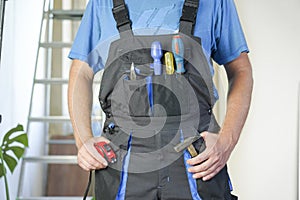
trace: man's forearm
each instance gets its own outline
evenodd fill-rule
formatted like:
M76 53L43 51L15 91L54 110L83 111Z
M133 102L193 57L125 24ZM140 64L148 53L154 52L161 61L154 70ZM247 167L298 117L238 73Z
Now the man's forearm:
M68 90L68 104L70 116L74 132L77 147L80 148L85 141L92 137L91 124L91 118L92 96L92 92L93 72L91 68L87 64L83 62L78 60L74 60L71 67L70 72Z
M226 70L228 75L229 83L229 88L227 102L227 110L225 118L224 123L220 132L220 139L227 140L227 144L230 144L229 148L232 150L238 141L241 132L247 117L250 105L253 85L252 71L250 62L246 53L242 53L239 58L232 62L225 65Z

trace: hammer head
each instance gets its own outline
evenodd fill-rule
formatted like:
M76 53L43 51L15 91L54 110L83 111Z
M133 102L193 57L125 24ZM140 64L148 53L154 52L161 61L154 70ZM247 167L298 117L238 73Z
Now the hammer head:
M176 152L180 152L189 147L193 143L199 139L202 138L200 135L195 135L197 136L194 136L186 138L186 139L175 146L174 149Z

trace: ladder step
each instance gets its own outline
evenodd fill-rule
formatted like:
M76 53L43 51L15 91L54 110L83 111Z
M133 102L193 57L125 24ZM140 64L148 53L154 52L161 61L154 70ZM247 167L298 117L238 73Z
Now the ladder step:
M48 12L50 13L46 12L44 14L44 18L47 18L48 15L49 14L49 18L63 20L81 20L82 17L84 13L84 10L51 10Z
M68 84L68 79L54 78L50 78L52 79L37 79L36 78L35 83L40 84Z
M70 122L70 118L67 116L49 116L47 117L29 117L29 121L34 122L44 122L59 123Z
M75 140L73 139L51 139L50 141L49 139L47 143L50 144L75 144Z
M72 197L68 196L69 197L65 196L49 196L47 197L19 197L16 199L21 200L81 200L84 198L82 197L74 197L76 196ZM93 198L91 197L87 197L87 200L91 200Z
M77 156L69 155L53 155L49 156L31 156L23 157L23 161L28 162L46 163L51 164L77 164Z
M55 41L57 42L48 42L50 43L44 42L40 43L40 47L45 48L70 48L72 47L72 43L64 42L59 42Z
M35 82L37 84L68 84L69 79L68 81L68 79L56 78L52 78L50 79L36 79ZM102 82L95 80L92 82L95 84L99 84Z
M70 122L70 118L67 116L49 116L45 117L29 117L29 121L34 122L40 122L57 123L61 123ZM93 121L97 121L101 120L101 117L99 116L94 116L90 119Z

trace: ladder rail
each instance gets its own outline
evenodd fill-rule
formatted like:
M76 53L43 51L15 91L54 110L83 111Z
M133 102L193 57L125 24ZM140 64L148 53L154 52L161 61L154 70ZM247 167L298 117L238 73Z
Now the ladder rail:
M21 196L20 195L23 190L23 186L24 172L25 162L24 164L22 159L21 161L21 165L19 181L18 183L17 196ZM31 90L30 101L32 101L34 93L34 81L36 77L37 72L38 60L38 56L40 52L40 50L39 46L38 46L36 54L35 69L34 68L33 82ZM32 112L32 102L30 102L29 109L29 111L26 126L26 133L28 134L30 129L29 127L30 125L29 116L31 116ZM38 38L39 43L40 43L42 35L42 31L43 21L44 20L43 15L41 18L40 25L39 40ZM48 0L44 0L43 8L42 12L43 14L46 6L46 1ZM24 156L25 154L26 156L27 151L25 148Z
M5 12L5 4L7 0L1 0L0 3L0 64L1 62L2 49L3 33L4 20ZM1 64L0 66L1 68Z
M53 49L51 48L47 48L46 51L46 67L44 73L44 77L47 79L51 79L52 73L51 75L52 63L52 59ZM46 19L46 32L45 30L46 38L46 43L50 43L53 42L53 21L54 20ZM50 104L51 90L51 87L48 83L45 87L44 100L45 105L51 105ZM45 193L47 185L47 176L43 176L42 187L42 193ZM48 5L48 10L47 8L48 15L52 9L53 10L54 6L54 2L53 0L49 0ZM50 123L43 123L44 125L44 133L47 133L49 131ZM50 115L50 108L49 106L45 106L44 109L44 115ZM47 155L49 151L48 146L49 145L44 145L44 155ZM48 144L48 137L44 134L43 136L44 144ZM44 165L43 169L45 174L47 173L48 165Z

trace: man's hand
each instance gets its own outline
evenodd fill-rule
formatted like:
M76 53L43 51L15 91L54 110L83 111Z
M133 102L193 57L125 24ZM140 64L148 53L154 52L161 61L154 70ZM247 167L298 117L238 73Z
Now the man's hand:
M188 160L187 163L192 166L187 170L192 173L193 173L193 178L197 179L202 177L203 181L205 181L210 179L218 173L225 165L231 153L232 149L229 144L231 144L230 143L220 138L218 134L211 133L207 132L205 132L201 133L201 135L204 139L205 140L206 148L202 153L197 156L193 158Z
M81 168L87 171L106 168L108 164L106 160L98 153L94 145L96 143L102 141L109 143L109 142L110 141L103 137L93 137L86 141L79 149L77 158L78 164Z

